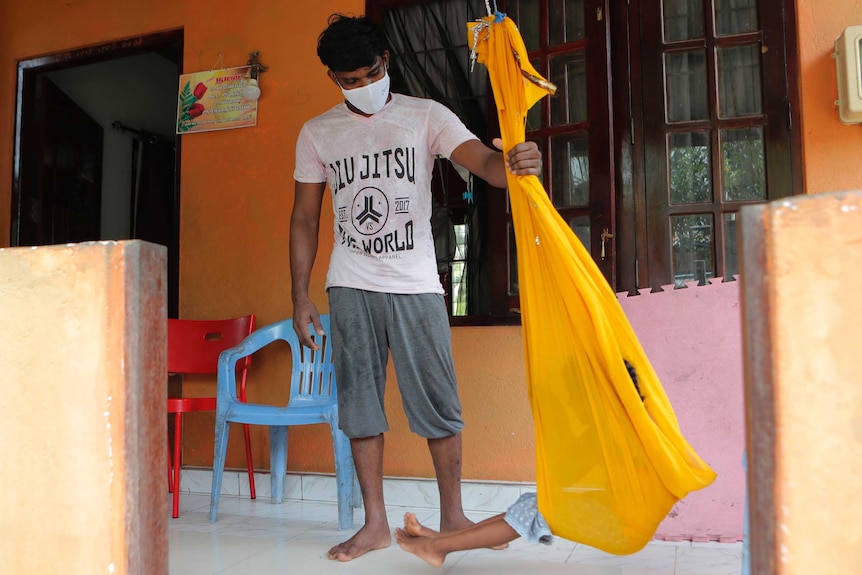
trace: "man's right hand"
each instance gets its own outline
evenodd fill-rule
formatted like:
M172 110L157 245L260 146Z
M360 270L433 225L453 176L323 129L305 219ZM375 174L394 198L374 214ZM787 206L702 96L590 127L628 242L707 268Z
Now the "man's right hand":
M293 326L296 333L301 344L315 351L319 350L320 346L313 340L309 330L309 324L313 324L314 329L318 335L324 335L324 331L321 324L318 310L314 304L309 298L298 302L294 302Z

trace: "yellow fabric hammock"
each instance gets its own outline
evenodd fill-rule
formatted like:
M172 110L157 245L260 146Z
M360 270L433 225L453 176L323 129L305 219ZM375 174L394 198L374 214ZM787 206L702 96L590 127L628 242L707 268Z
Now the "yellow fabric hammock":
M637 552L649 541L674 504L690 492L710 485L716 475L684 439L669 401L615 295L594 260L556 210L537 177L507 175L517 245L518 268L528 387L536 433L538 507L555 535L619 555ZM478 61L487 66L497 105L504 151L525 140L526 111L553 88L530 64L526 48L514 22L500 14L468 24L468 37Z

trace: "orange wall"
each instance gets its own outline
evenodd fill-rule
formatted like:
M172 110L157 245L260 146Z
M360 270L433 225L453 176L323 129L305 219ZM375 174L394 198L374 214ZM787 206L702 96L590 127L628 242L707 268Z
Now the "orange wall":
M183 136L182 149L180 314L187 319L257 313L260 326L291 315L288 257L288 225L292 200L295 139L304 120L336 104L340 94L326 77L315 51L317 34L325 27L327 16L335 11L363 13L363 0L261 0L253 3L188 0L99 0L58 2L33 0L0 3L0 246L8 245L11 193L16 74L16 61L168 29L185 29L184 72L210 69L223 52L225 65L243 65L253 49L271 69L261 76L261 95L258 127ZM526 390L519 328L455 328L453 338L467 428L464 433L464 477L530 481L534 479L534 441ZM433 468L423 441L409 433L395 386L391 386L387 397L391 431L387 436L385 473L399 476L433 476ZM332 471L331 446L327 430L320 426L292 431L290 470ZM283 358L276 350L265 350L254 362L249 382L251 401L278 401L287 397L279 387L286 374ZM190 414L186 425L186 463L209 466L212 459L212 414ZM322 283L331 245L331 215L326 204L319 258L312 281L312 294L323 312L328 308ZM268 435L265 429L253 429L256 467L268 468ZM240 433L233 431L228 466L242 467ZM208 393L212 382L199 380L186 382L188 393Z
M211 69L221 51L226 65L244 65L249 51L258 50L270 70L263 75L258 127L183 136L181 228L181 317L197 318L257 313L261 325L289 316L288 222L292 201L293 148L301 122L338 102L338 95L315 55L315 41L330 12L362 13L363 0L262 0L248 5L236 2L213 3L200 0L99 0L59 2L0 2L0 246L8 246L17 60L169 29L185 29L184 72ZM526 393L520 329L511 327L454 328L455 358L467 426L464 433L464 478L534 481L534 439ZM820 0L800 0L798 5L804 151L808 192L862 188L859 160L862 155L862 126L842 126L834 109L835 87L832 42L844 26L862 23L862 0L834 0L827 9ZM408 432L396 388L390 386L388 397L391 431L387 436L385 474L430 477L434 472L422 441ZM325 428L300 429L292 434L290 470L332 471L331 449ZM248 388L252 401L276 401L286 396L278 387L286 371L277 350L266 350L255 360ZM186 463L209 466L212 455L212 416L206 413L188 416ZM311 289L323 312L327 309L323 286L326 258L332 241L329 233L323 233ZM257 467L269 467L266 429L253 430ZM241 467L239 434L234 431L228 466ZM191 381L186 389L201 394L212 388L210 381ZM327 214L321 226L327 231L333 222Z
M862 0L797 0L797 9L801 85L803 144L806 191L810 193L862 189L862 172L859 168L862 155L862 124L846 125L841 123L834 103L837 98L835 63L831 55L834 49L834 40L846 26L862 24Z

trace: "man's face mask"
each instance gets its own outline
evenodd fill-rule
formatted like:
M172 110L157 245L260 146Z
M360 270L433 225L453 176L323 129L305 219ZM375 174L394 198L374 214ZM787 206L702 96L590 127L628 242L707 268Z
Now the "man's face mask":
M366 114L373 115L380 111L384 106L388 98L390 86L390 78L387 70L384 70L384 76L371 84L347 90L339 85L344 96L347 101L356 108Z

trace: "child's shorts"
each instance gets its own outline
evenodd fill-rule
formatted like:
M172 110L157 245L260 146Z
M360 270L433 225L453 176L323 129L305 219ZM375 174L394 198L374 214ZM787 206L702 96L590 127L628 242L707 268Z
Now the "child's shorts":
M550 545L553 540L553 536L547 523L539 511L537 504L537 497L535 493L525 493L505 512L504 519L521 537L531 543L539 543Z

